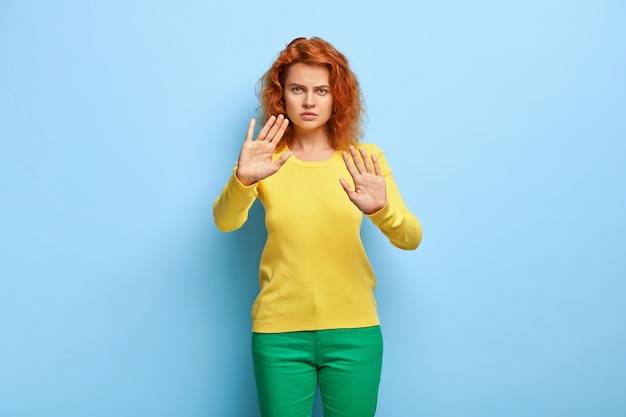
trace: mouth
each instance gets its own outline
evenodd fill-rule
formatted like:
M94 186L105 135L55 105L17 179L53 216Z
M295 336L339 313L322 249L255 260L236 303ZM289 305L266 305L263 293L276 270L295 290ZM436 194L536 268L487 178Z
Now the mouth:
M317 116L317 114L310 112L304 112L299 115L305 120L312 120L316 118Z

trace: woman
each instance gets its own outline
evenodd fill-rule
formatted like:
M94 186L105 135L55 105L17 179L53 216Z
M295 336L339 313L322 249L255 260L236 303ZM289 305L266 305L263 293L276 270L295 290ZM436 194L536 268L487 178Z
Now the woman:
M316 388L319 383L326 416L371 417L375 413L382 361L382 339L374 296L376 280L360 239L360 227L364 214L400 249L415 249L422 238L418 219L407 209L381 150L373 144L359 144L363 111L360 87L344 56L325 40L296 38L281 53L258 85L264 124L253 141L255 122L252 118L233 174L214 205L215 223L221 231L232 231L246 223L248 210L257 197L263 203L268 234L260 265L260 292L252 308L253 323L252 350L259 402L263 417L310 417Z

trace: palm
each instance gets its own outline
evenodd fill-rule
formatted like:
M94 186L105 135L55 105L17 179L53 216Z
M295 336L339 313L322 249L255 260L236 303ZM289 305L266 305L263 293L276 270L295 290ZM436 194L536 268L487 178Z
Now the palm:
M372 161L371 164L364 149L360 149L362 160L358 157L354 147L350 147L351 159L347 152L343 152L344 161L354 183L354 191L345 179L340 180L343 187L351 201L364 213L369 214L376 212L385 206L387 202L386 197L386 184L375 156L371 157Z
M290 152L283 153L280 158L275 161L271 160L274 152L288 125L288 120L281 115L277 117L272 116L258 134L257 139L252 141L255 123L254 118L250 122L245 142L242 146L239 157L236 174L237 178L244 184L249 185L268 177L276 172L284 164L291 154Z

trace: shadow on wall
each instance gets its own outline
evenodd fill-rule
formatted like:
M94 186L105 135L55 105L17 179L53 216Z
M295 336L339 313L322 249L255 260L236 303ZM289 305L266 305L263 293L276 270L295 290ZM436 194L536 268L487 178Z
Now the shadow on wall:
M223 375L214 375L215 379L227 383L218 388L221 394L217 401L224 403L217 407L211 403L212 410L221 410L222 415L235 417L244 416L259 416L250 348L251 322L250 310L259 290L259 262L267 234L264 223L264 211L261 203L257 200L250 209L248 221L238 230L224 233L218 231L211 243L209 254L215 264L211 269L217 272L213 279L219 281L212 296L221 307L217 310L224 316L211 318L211 322L215 323L215 327L223 330L227 337L219 336L222 354L217 364Z
M225 325L234 326L234 329L229 329L229 340L224 342L228 346L223 346L226 362L233 361L236 365L228 385L223 387L224 405L216 409L225 410L232 417L246 416L253 417L260 416L258 408L250 348L251 318L250 313L252 305L259 291L258 274L260 257L266 240L267 234L264 222L264 209L260 202L256 201L250 210L248 221L238 230L217 235L214 243L220 246L213 252L218 271L223 271L222 276L216 278L221 281L217 290L220 294L214 294L220 305L228 307L220 311L227 312L228 317L224 317ZM318 390L312 417L323 417L321 398ZM221 320L219 317L212 320Z

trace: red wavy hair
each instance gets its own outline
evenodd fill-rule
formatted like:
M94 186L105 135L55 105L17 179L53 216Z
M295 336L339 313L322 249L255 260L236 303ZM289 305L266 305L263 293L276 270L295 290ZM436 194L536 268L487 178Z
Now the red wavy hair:
M312 65L321 65L328 68L330 88L333 96L333 114L327 123L328 127L330 144L336 149L346 149L351 145L356 144L362 136L362 125L365 115L362 94L357 77L350 68L346 57L328 42L318 37L307 38L302 37L292 40L280 54L271 67L259 80L257 86L257 95L261 103L258 110L262 110L261 121L263 125L273 115L286 114L284 95L284 83L289 66L296 63L302 63ZM290 124L279 144L279 149L290 144L293 137L292 125Z

